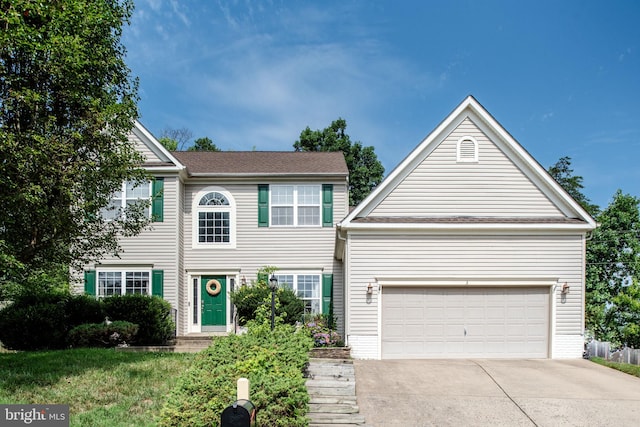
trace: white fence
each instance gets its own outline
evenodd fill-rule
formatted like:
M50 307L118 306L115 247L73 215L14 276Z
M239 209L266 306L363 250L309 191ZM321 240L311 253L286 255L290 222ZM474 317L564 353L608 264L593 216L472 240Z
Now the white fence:
M640 365L640 349L625 348L620 350L611 351L609 342L602 342L594 340L587 344L586 352L588 357L601 357L614 362L627 363L629 364Z

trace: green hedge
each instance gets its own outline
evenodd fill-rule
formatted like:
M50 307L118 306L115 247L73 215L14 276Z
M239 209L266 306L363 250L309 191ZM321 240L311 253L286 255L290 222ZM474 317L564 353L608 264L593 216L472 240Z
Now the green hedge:
M152 296L133 294L121 296L115 295L102 300L105 314L112 321L118 320L131 322L138 325L139 329L133 344L138 345L164 345L174 337L175 327L171 314L171 304L157 296Z
M35 293L19 295L15 301L0 311L0 340L5 348L20 350L60 349L68 347L67 334L74 327L83 323L94 323L104 320L100 303L94 299L83 295L73 295L62 293Z
M89 296L55 292L33 292L20 295L11 303L0 311L0 341L5 348L17 350L67 349L71 343L68 336L69 332L77 325L103 322L107 316L111 321L126 321L138 325L139 330L134 341L128 344L151 345L163 345L174 337L175 327L171 314L171 305L166 301L156 296L136 295L114 296L98 300Z
M134 341L135 336L138 331L138 325L124 321L116 321L108 323L100 323L84 324L77 326L70 331L68 335L68 342L73 347L103 347L107 348L130 343Z
M290 325L278 325L272 332L268 323L249 322L247 334L213 338L213 343L208 349L200 353L191 369L183 374L160 414L160 426L218 426L222 410L235 401L237 380L242 377L250 379L250 399L257 408L257 425L294 427L307 425L308 397L302 372L308 360L308 352L314 343L306 333L298 332Z

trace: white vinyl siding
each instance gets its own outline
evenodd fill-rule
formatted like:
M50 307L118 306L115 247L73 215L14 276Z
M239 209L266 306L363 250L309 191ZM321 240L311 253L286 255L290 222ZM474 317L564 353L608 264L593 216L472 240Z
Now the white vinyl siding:
M141 153L144 158L146 162L162 162L163 160L158 157L146 144L142 142L138 136L132 131L128 136L128 140L134 143L137 150Z
M368 296L366 290L369 283L375 283L378 277L425 279L510 279L544 277L557 278L558 284L568 283L571 290L563 301L558 289L555 294L555 334L582 334L583 262L583 237L579 235L520 235L514 234L490 235L401 235L396 234L352 235L348 237L348 284L350 305L348 309L350 335L378 335L378 292Z
M405 178L370 214L370 216L413 217L468 216L497 217L556 217L563 216L559 210L531 180L510 159L503 151L468 118L456 128L412 171ZM471 136L476 141L480 159L478 162L458 162L458 141Z
M163 222L154 222L151 228L146 229L137 236L121 238L119 242L122 248L121 257L104 257L99 264L106 269L124 268L128 271L152 270L164 270L164 299L170 302L173 307L178 307L179 259L180 247L178 243L179 233L179 212L178 205L179 183L177 175L169 176L164 175L164 215Z
M283 272L293 272L315 274L320 271L324 274L333 274L334 306L334 313L338 316L340 329L344 326L342 318L344 307L342 265L334 259L335 229L331 227L258 227L258 184L262 184L265 180L241 182L217 180L215 185L223 188L233 196L235 202L236 222L235 248L215 251L194 247L191 239L186 240L184 248L184 268L188 275L192 272L213 271L238 272L239 277L245 276L248 283L256 279L257 270L265 266L274 266ZM324 179L309 183L320 189L322 184L333 184L333 206L335 218L344 218L348 211L348 199L345 181ZM186 185L184 197L184 229L191 231L193 226L193 199L210 184L203 183Z

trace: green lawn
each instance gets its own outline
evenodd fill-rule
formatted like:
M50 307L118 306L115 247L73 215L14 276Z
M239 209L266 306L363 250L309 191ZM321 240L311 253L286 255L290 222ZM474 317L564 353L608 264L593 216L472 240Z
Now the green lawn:
M640 366L631 364L611 362L599 357L592 357L590 360L594 362L626 373L640 378Z
M70 426L153 426L169 392L174 386L179 375L189 367L195 355L191 354L163 353L117 352L112 349L76 349L72 350L29 352L0 352L0 403L70 404Z

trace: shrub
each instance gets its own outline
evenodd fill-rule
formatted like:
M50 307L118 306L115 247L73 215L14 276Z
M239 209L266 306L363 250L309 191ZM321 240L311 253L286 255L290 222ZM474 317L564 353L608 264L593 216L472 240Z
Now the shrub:
M182 375L161 412L159 425L164 426L219 426L221 412L235 400L237 379L243 377L248 378L250 383L250 400L255 404L258 411L257 417L259 425L272 426L306 426L308 422L306 417L308 398L302 371L308 360L308 353L313 344L306 334L298 332L290 325L278 325L272 332L268 322L263 323L249 322L247 334L215 337L211 346L200 354L190 369Z
M138 325L129 322L121 321L116 321L108 323L98 323L84 324L77 326L70 331L68 337L68 341L72 347L114 347L132 342L138 330Z
M18 350L60 349L67 347L67 332L79 324L101 322L104 318L100 302L93 298L82 295L72 295L66 292L56 290L48 292L24 292L16 297L15 301L0 311L0 339L5 347Z
M135 294L121 296L117 295L102 299L105 315L112 321L117 320L131 322L139 326L138 332L133 343L137 345L164 345L174 337L175 327L171 314L171 305L160 297Z
M252 286L244 286L235 291L231 292L231 299L237 310L240 325L245 325L249 320L254 320L258 307L269 304L271 300L271 290L265 281L259 281ZM284 320L284 323L293 325L302 318L304 311L304 302L296 295L294 291L288 288L279 288L276 293L276 314Z
M27 350L58 349L66 347L66 335L68 330L67 317L65 311L65 297L57 294L46 294L42 295L31 295L22 297L0 311L0 340L5 348L16 350Z

